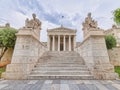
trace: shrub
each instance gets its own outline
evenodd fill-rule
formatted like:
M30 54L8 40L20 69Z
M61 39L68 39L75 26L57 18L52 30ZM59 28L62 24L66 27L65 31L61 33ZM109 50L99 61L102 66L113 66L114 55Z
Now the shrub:
M107 49L111 49L116 46L116 40L114 36L112 35L108 35L106 36L105 37L105 38Z
M114 68L116 73L118 73L120 78L120 67L120 66L115 66Z
M0 55L0 61L2 57L9 47L10 48L14 48L15 43L16 39L16 35L15 35L17 32L18 31L12 28L6 28L8 27L1 29L0 30L0 47L2 50L1 54Z
M7 67L1 67L0 70L0 77L1 79L1 75L4 71L5 73L6 68Z

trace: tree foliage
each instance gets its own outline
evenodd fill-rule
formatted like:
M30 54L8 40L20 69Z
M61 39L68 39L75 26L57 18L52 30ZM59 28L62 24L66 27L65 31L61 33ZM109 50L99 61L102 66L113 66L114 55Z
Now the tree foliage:
M105 38L107 49L111 49L116 46L117 42L116 44L116 40L115 37L112 35L108 35L106 36L105 37Z
M114 16L114 20L119 26L120 24L120 8L119 8L115 10L114 10L113 14Z
M16 39L16 35L14 34L18 31L12 28L2 28L4 29L0 29L0 47L2 50L1 54L0 55L0 61L5 52L8 48L14 48L15 43Z

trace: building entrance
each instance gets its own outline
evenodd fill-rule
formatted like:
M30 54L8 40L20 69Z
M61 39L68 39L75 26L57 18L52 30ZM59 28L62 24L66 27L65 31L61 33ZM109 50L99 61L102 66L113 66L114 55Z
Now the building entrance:
M61 43L60 46L60 51L63 51L63 43Z

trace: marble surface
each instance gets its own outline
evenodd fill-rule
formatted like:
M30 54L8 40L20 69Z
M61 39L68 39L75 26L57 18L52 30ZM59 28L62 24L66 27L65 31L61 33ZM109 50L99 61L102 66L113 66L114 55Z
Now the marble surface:
M0 80L0 90L120 90L120 80Z

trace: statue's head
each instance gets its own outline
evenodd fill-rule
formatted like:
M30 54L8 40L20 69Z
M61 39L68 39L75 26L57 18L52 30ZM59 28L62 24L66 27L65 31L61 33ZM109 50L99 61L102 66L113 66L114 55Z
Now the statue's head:
M34 13L32 15L34 20L36 18L36 14Z
M88 16L89 17L91 17L91 13L89 11Z

